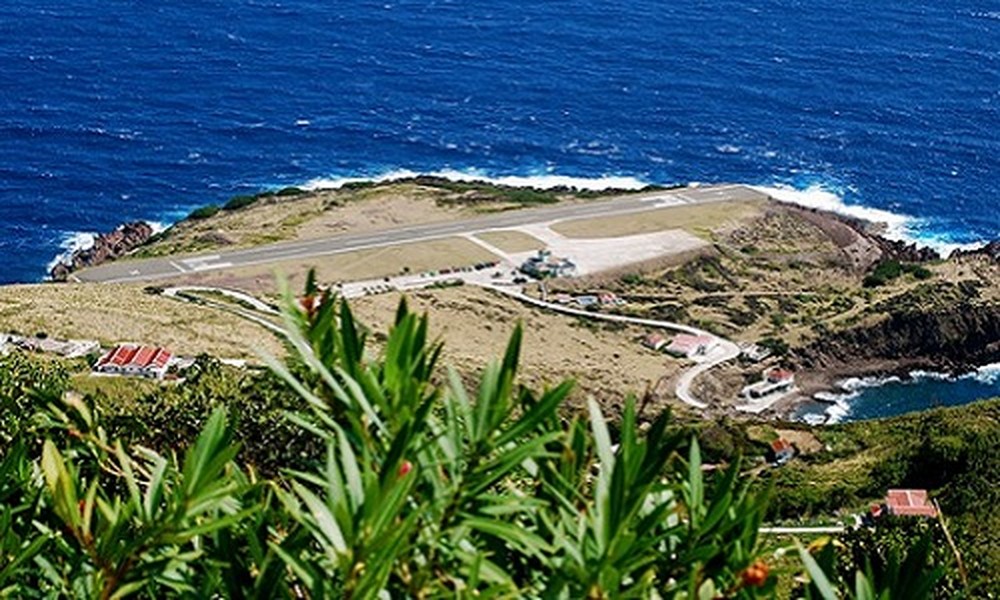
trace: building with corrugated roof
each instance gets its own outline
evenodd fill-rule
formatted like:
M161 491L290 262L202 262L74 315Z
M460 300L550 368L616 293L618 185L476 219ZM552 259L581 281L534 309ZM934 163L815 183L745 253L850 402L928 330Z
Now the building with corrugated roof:
M121 344L106 352L95 364L93 370L98 373L137 376L162 380L173 358L172 353L161 347L132 344Z

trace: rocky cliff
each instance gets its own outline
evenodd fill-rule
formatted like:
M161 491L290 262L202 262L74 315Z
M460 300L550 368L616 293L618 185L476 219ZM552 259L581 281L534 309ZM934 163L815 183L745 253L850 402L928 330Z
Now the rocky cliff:
M54 266L50 272L51 279L55 281L65 281L72 272L79 269L118 259L144 243L153 235L154 231L150 223L138 221L121 225L114 231L96 236L92 245L88 248L77 250Z
M1000 240L994 240L979 248L971 250L957 250L952 253L951 258L961 258L981 256L991 259L995 262L1000 263Z
M870 326L858 327L830 334L795 351L794 360L800 368L810 370L835 369L854 367L864 373L864 363L894 361L909 368L917 365L948 371L963 371L972 367L1000 361L1000 304L961 302L946 308L938 307L926 310L903 310L890 312L884 319Z

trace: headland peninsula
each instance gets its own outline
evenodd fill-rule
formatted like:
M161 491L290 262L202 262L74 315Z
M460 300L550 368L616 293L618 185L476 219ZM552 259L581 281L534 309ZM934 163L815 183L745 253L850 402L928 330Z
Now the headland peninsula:
M288 358L301 349L280 309L290 290L307 290L297 300L309 315L319 289L345 299L372 349L388 353L404 297L410 308L429 317L428 338L444 342L441 358L461 381L472 384L503 349L517 323L523 326L518 384L541 390L576 381L558 410L565 419L586 414L591 399L614 430L633 417L643 430L664 413L698 436L707 470L744 460L751 486L773 487L765 548L776 573L795 573L797 562L783 553L792 535L806 539L854 530L855 518L894 487L926 489L949 519L962 569L950 572L948 586L991 591L1000 553L977 551L1000 525L994 481L1000 399L839 425L801 422L796 411L848 377L902 375L921 369L956 376L1000 361L1000 244L942 257L932 250L884 238L879 225L781 202L760 189L739 185L686 186L600 193L512 188L423 177L401 181L351 185L333 190L284 189L200 209L160 234L137 222L109 232L53 269L50 283L0 287L0 330L5 331L3 367L11 379L57 380L102 415L115 436L163 452L187 445L219 403L239 416L235 434L247 442L241 459L270 476L316 452L284 417L297 404L264 365L268 357ZM954 559L942 542L940 565ZM14 394L18 407L30 396Z
M280 354L279 336L258 321L274 318L219 292L231 289L275 306L281 277L298 287L312 268L321 283L338 289L372 325L382 325L402 293L433 317L456 365L475 370L502 345L511 321L528 323L528 376L542 383L572 376L580 381L578 397L592 394L612 406L629 394L646 395L654 405L719 414L789 417L797 404L849 377L899 375L921 369L957 375L1000 360L1000 280L996 244L950 257L882 237L878 224L778 202L759 189L738 185L687 186L601 193L520 188L420 177L401 181L352 184L339 189L310 191L294 188L235 198L225 205L204 207L157 235L140 224L126 224L54 267L51 276L62 284L17 286L0 290L0 329L65 338L93 338L104 344L132 340L253 361L257 349ZM645 320L683 326L740 349L689 382L688 402L677 402L677 381L698 356L671 357L647 338L683 331L641 323ZM537 278L521 272L526 261L541 250L573 263L571 276ZM794 373L794 384L762 399L749 398L744 389L774 366Z

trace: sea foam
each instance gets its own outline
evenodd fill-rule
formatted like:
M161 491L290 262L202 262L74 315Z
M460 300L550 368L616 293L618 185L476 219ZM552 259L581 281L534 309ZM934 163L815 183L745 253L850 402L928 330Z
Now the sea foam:
M803 190L784 184L776 184L768 186L751 186L760 191L780 201L818 210L822 210L879 224L883 224L886 228L881 234L888 239L911 243L932 248L945 258L956 250L969 250L981 248L986 242L961 243L951 240L947 234L925 231L920 228L921 220L911 216L858 204L848 204L837 192L819 184L813 184Z
M54 267L60 264L70 265L73 257L75 253L87 250L93 247L99 234L91 232L68 232L60 243L59 246L62 251L49 261L46 267L46 274L50 273ZM169 226L161 221L147 221L145 222L151 226L154 235L163 231Z
M302 186L306 190L336 189L351 183L370 182L378 183L412 178L422 176L438 177L457 182L481 182L500 186L546 189L550 189L563 187L582 191L623 190L640 190L651 184L634 177L624 176L605 176L590 178L554 174L493 176L478 170L461 171L448 169L435 171L421 172L405 169L399 169L372 177L350 177L313 179Z
M70 264L73 256L76 252L87 250L93 247L96 240L97 234L89 232L73 232L67 234L60 244L62 251L57 255L47 264L46 273L49 273L56 266L60 264Z

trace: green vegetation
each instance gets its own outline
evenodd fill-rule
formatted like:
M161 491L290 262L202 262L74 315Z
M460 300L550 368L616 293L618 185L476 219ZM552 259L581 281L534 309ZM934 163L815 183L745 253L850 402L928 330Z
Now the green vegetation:
M65 393L65 373L23 357L0 360L0 416L5 419L0 447L0 594L7 597L154 597L369 598L377 597L732 598L771 597L778 583L757 540L758 528L769 509L767 489L740 475L740 460L706 472L699 443L664 414L640 428L633 402L627 402L613 431L593 401L586 414L565 418L558 412L571 383L536 392L516 384L522 333L516 328L502 359L487 366L473 390L454 371L440 377L441 345L428 340L428 322L400 304L393 326L376 353L346 304L317 291L311 277L303 301L286 296L285 313L293 359L289 364L272 363L273 373L237 373L202 358L183 386L155 391L143 399ZM834 587L857 590L850 598L924 598L938 573L925 567L923 545L914 547L901 570L897 561L841 564L853 575L841 582L828 551L801 555L811 583L795 592L802 598L834 598Z
M512 203L523 206L554 203L559 201L560 193L565 193L569 190L556 190L496 185L484 182L459 182L437 177L419 176L412 180L417 184L453 192L459 195L438 200L445 204L474 204L484 202L495 202L500 201Z
M222 208L227 211L233 211L248 207L256 203L260 197L256 195L240 195L233 197L224 204Z
M193 210L186 218L190 220L202 220L210 218L219 213L221 209L218 205L207 205Z
M866 512L868 503L882 498L887 488L926 488L939 501L969 573L968 597L988 597L1000 594L1000 545L996 544L996 532L1000 530L1000 458L995 450L1000 446L1000 399L956 408L939 409L883 420L865 421L817 429L817 435L828 450L803 456L781 468L767 472L776 490L768 511L771 518L797 520L844 511ZM936 539L934 557L938 564L949 564L953 557L937 521L914 524L912 520L883 524L875 536L858 534L860 544L901 547L927 533ZM959 589L958 574L952 570L945 578L946 589Z
M924 266L914 263L901 263L895 260L886 260L878 263L874 268L871 273L866 276L863 281L863 286L868 288L881 286L905 274L912 274L917 280L924 280L928 279L932 276L932 272Z

